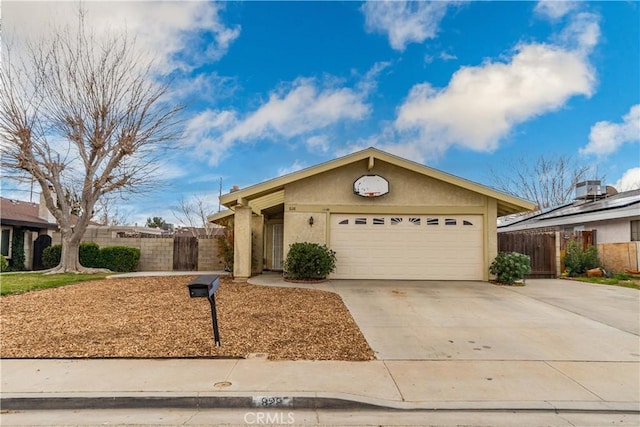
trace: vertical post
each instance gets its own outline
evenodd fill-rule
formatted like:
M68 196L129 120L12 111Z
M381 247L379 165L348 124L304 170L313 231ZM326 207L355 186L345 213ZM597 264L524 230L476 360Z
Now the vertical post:
M241 281L248 279L251 275L252 241L252 211L250 207L246 206L237 206L235 211L234 224L234 280Z
M219 332L217 320L217 313L215 299L215 295L209 294L208 299L210 303L211 308L212 320L213 335L216 347L220 347L221 345L220 337Z

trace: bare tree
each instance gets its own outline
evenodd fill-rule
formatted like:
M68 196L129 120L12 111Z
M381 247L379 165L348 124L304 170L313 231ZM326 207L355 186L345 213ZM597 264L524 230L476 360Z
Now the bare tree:
M542 155L534 159L522 158L504 164L499 171L491 170L493 186L502 191L535 202L538 209L561 205L573 200L576 183L589 179L596 179L594 175L596 173L591 166L577 164L570 156L564 155Z
M0 79L0 137L3 171L7 177L19 180L34 179L39 183L48 209L56 219L62 233L62 252L60 265L51 272L77 272L90 270L80 266L78 253L79 245L94 211L94 206L104 195L139 191L153 179L161 148L177 137L177 114L182 107L166 104L162 98L169 88L166 84L158 84L153 78L150 64L136 53L135 44L126 34L112 35L99 41L93 32L86 28L84 12L80 9L77 29L57 28L51 36L30 43L14 57L12 49L3 45L2 72ZM67 194L78 194L78 206L72 206Z
M129 219L128 215L120 210L116 202L116 197L105 195L96 202L94 214L92 220L104 225L110 225L112 226L123 225L127 223Z
M204 196L196 195L191 202L187 202L184 198L181 199L179 207L172 212L177 221L182 223L188 226L193 236L196 237L200 234L198 230L203 230L205 236L210 237L214 235L215 230L217 226L207 221L208 216L215 212L213 206L209 204Z

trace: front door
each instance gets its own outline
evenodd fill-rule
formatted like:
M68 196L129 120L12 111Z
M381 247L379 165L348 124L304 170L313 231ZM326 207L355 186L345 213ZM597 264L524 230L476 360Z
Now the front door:
M273 234L272 257L272 263L271 270L283 270L283 230L283 224L273 224L272 232Z

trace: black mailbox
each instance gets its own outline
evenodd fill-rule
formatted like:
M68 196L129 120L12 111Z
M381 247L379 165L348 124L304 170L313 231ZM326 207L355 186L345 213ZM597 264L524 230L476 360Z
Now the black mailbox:
M200 297L207 297L210 303L212 318L213 336L217 347L221 347L217 321L217 314L215 300L215 293L219 287L219 277L216 275L202 275L198 276L188 284L189 295L191 298Z
M188 286L189 290L189 294L191 298L198 297L208 297L208 287L207 285L197 284L189 284Z

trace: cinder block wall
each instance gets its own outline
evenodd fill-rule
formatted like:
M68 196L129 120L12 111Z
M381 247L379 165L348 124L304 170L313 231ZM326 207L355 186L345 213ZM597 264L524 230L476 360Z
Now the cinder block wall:
M116 246L125 246L137 248L141 253L138 271L173 271L174 238L161 238L117 237L116 232L108 227L89 227L83 238L83 242L94 242L101 247ZM222 270L223 264L219 256L215 239L198 239L198 271ZM61 244L61 234L56 231L52 238L52 244Z
M603 267L608 271L616 273L623 273L626 269L636 271L640 269L640 242L628 242L626 243L606 243L597 245L599 259Z
M198 241L198 271L212 271L221 270L224 268L224 264L218 253L218 247L215 238L200 238Z

